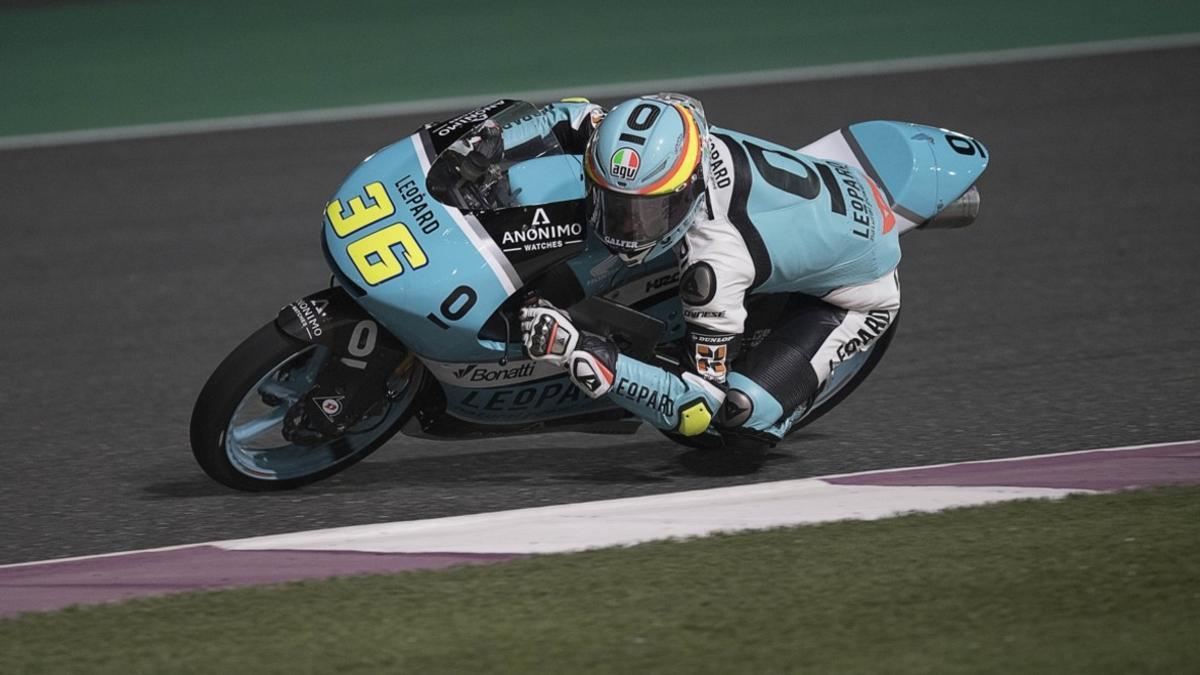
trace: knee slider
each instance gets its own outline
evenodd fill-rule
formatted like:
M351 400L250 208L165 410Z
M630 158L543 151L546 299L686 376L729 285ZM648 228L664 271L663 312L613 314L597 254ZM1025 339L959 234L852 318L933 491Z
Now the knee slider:
M703 434L713 420L712 412L708 404L702 397L681 406L679 414L679 423L676 432L687 437Z

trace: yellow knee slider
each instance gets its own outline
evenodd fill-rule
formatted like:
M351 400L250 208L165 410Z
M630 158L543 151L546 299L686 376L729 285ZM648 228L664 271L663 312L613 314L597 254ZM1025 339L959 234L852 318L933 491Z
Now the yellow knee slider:
M694 436L702 434L710 425L713 415L712 411L705 400L701 398L686 404L680 408L679 423L676 431L683 436Z

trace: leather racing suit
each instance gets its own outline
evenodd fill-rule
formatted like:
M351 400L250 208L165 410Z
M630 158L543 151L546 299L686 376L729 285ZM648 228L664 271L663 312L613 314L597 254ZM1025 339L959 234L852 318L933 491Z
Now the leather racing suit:
M901 255L896 219L877 186L858 168L801 154L777 144L734 131L712 127L705 175L706 203L676 251L680 267L680 292L686 324L688 360L677 372L618 353L611 343L586 335L578 346L595 361L601 385L571 369L572 379L591 396L603 395L666 433L687 436L718 432L728 446L750 448L774 445L806 410L836 367L880 337L896 319L900 304L897 268ZM601 107L576 99L544 107L566 152L583 154L587 139L604 115Z

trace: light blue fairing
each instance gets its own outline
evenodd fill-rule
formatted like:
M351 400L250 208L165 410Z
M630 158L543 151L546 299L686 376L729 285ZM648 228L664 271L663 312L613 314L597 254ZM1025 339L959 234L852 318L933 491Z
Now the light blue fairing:
M421 358L442 362L495 364L505 353L503 343L478 338L482 325L523 282L482 228L475 238L469 217L437 201L426 190L425 173L428 162L418 134L376 152L356 168L332 197L346 204L357 196L369 207L375 203L364 192L366 184L381 182L396 209L394 214L340 239L326 216L323 233L331 264L348 287L366 292L354 299ZM462 419L500 424L549 419L614 407L610 401L588 399L564 376L487 388L467 388L442 381L448 409ZM678 278L675 261L669 256L632 270L625 266L590 232L585 250L569 262L587 296L617 292L617 300L631 304L659 295L670 296L642 310L667 322L667 340L677 340L684 331L678 297L672 292ZM583 199L582 165L578 156L558 155L530 159L510 168L508 174L517 207ZM428 259L424 265L414 270L406 263L402 274L371 287L347 254L347 245L398 222L406 224ZM515 348L507 354L514 369L527 361ZM467 293L453 291L467 286L476 297L472 305ZM444 308L443 304L453 293L455 302ZM485 257L491 248L493 264ZM401 247L393 249L404 260Z
M567 262L587 296L601 295L624 304L638 305L642 311L665 322L668 327L663 342L672 342L681 338L684 331L680 301L676 292L679 274L676 261L669 255L635 268L629 268L607 250L592 232L583 252ZM457 386L453 382L442 381L449 411L459 418L480 423L507 424L558 418L614 408L614 402L607 397L596 400L588 398L565 375L483 389ZM517 369L529 361L515 351L510 355L509 368Z
M917 124L887 121L870 121L848 126L849 132L883 183L882 187L889 193L897 211L911 218L910 213L919 217L919 224L967 191L987 167L989 155L984 145L971 137L944 129Z
M503 344L478 339L481 326L523 282L494 242L470 216L440 203L427 193L423 152L418 134L378 151L357 167L333 196L344 205L356 198L373 203L365 194L365 186L376 181L384 186L396 209L393 215L342 238L337 236L327 216L323 234L332 264L344 279L366 292L355 299L419 356L444 361L498 360L504 353ZM402 274L372 286L367 282L346 251L350 244L398 222L406 224L427 258L427 263L414 270L406 263ZM557 156L532 159L509 171L520 204L538 204L582 198L581 165L577 157ZM403 251L399 246L392 248L403 262Z
M508 386L483 389L459 387L446 382L442 383L448 410L456 416L469 421L504 425L532 421L541 421L613 408L613 404L605 399L594 400L588 397L564 375ZM523 361L512 361L516 366Z
M324 232L326 247L333 264L344 278L367 293L355 299L385 327L419 355L440 359L479 359L498 358L476 338L483 323L519 283L513 274L496 273L451 213L425 191L425 170L418 158L420 139L415 135L378 151L357 167L333 196L344 204L364 195L366 184L381 182L395 206L394 215L339 239L326 216ZM418 270L406 267L402 274L371 287L346 252L348 245L397 222L405 223L428 259ZM470 289L455 295L447 307L452 315L463 313L456 322L445 317L442 304L456 288ZM437 317L447 327L443 329L428 316ZM403 259L401 251L392 249Z

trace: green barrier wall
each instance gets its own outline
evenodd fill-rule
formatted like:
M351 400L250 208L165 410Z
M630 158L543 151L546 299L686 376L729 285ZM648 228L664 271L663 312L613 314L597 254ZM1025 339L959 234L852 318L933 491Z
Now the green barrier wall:
M823 3L779 0L742 3L696 0L686 3L613 2L496 2L481 10L476 3L379 1L270 3L221 1L101 2L0 10L0 135L112 126L355 105L479 93L628 81L1199 31L1200 2L1114 3L971 0L880 3L855 0Z

